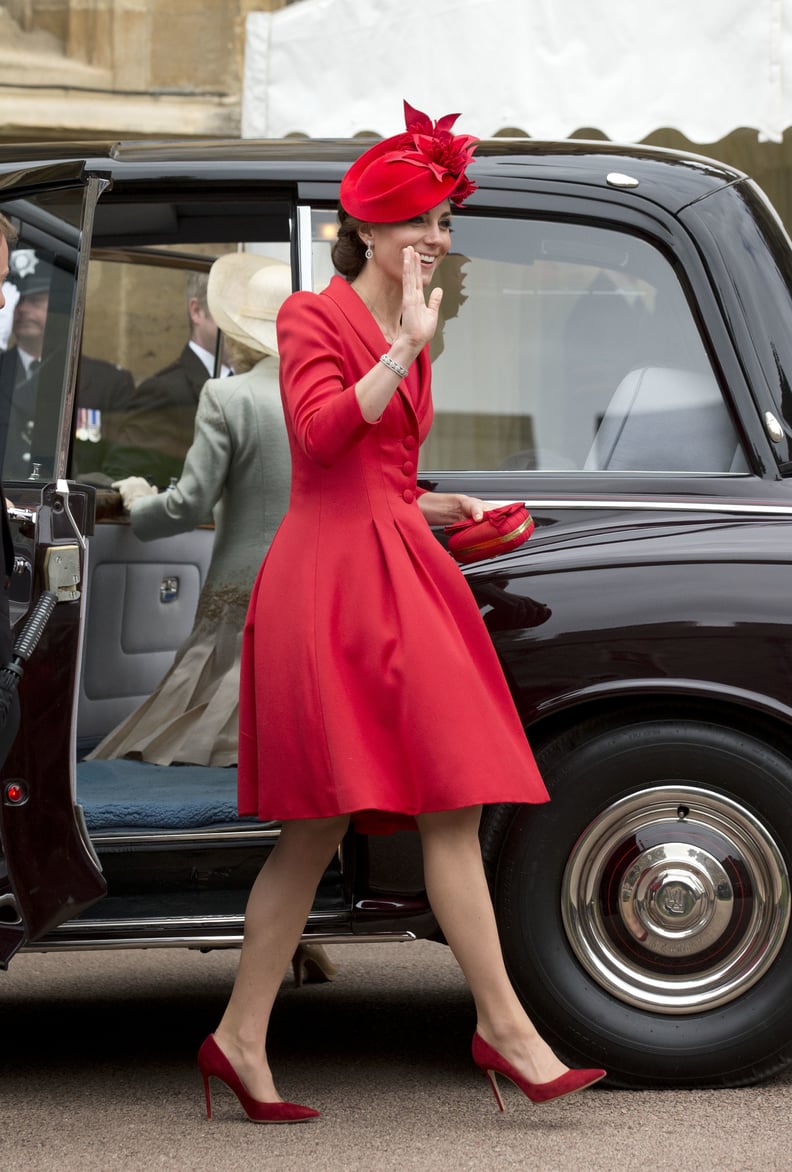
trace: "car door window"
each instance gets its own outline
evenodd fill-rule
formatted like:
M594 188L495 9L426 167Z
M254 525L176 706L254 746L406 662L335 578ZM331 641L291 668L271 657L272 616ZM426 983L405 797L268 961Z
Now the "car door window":
M458 215L451 251L437 274L444 292L439 328L432 345L435 423L421 456L422 469L447 470L535 469L544 471L609 470L722 473L745 470L738 437L681 285L666 257L645 240L594 225Z
M194 418L200 387L211 373L195 356L185 370L185 348L190 337L189 299L196 292L205 299L206 276L213 257L236 247L225 243L209 247L204 255L196 250L128 250L94 251L89 265L84 336L77 384L72 466L72 477L102 486L129 475L140 475L164 489L179 472L192 439Z
M0 323L0 443L3 481L50 479L56 474L63 398L75 314L78 257L83 207L83 188L45 193L1 204L1 210L11 219L19 234L11 252L8 280L3 284L6 304Z
M185 374L172 377L167 372L182 362L190 336L188 303L193 295L205 300L207 274L215 257L241 248L288 261L288 244L281 241L231 241L155 249L94 249L89 266L83 341L78 377L71 471L73 478L102 487L129 475L140 475L164 489L179 474L193 435L193 425L200 385L214 373L212 361L203 369L195 356ZM189 377L190 385L180 389L179 378ZM222 347L218 372L224 369Z
M99 209L88 275L82 351L78 373L71 464L72 478L104 490L128 476L142 476L163 491L179 476L194 435L194 420L201 388L221 362L227 348L201 333L201 339L216 352L199 357L187 347L191 332L189 301L196 297L205 305L207 277L214 259L229 252L249 251L288 263L291 251L289 205L259 203L255 214L247 218L234 202L169 206L131 207L123 225L113 208ZM193 531L141 542L127 522L117 494L99 491L88 584L89 602L76 734L79 753L87 751L145 700L162 678L192 628L199 595L206 580L213 547L213 516Z

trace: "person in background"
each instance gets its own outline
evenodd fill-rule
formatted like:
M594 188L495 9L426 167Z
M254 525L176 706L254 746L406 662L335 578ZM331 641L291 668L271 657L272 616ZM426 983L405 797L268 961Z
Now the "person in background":
M3 573L0 588L0 669L11 661L13 641L9 617L8 588L13 571L14 550L3 487L0 483L0 537L2 541L2 559ZM9 246L16 240L16 232L12 224L4 215L0 214L0 310L5 304L3 285L9 274ZM14 691L6 718L0 731L0 766L4 762L18 730L20 715L18 694Z
M208 274L195 272L188 275L186 295L189 338L178 357L163 369L140 383L121 427L116 445L107 453L103 470L111 480L119 480L132 475L141 476L160 488L168 488L173 478L180 476L185 454L192 440L198 398L206 380L214 374L218 328L207 302ZM226 377L233 372L224 360L219 377Z
M4 466L6 479L26 479L30 474L30 454L39 396L39 381L47 360L45 346L53 269L47 259L34 249L15 249L10 261L9 282L17 291L12 323L13 344L0 356L0 400L8 428ZM76 425L72 473L74 478L99 469L109 445L113 442L118 421L133 400L134 384L131 372L113 363L81 354L78 368Z
M219 258L210 271L206 295L213 322L219 323L237 375L206 381L199 395L193 439L176 485L161 493L144 478L135 475L116 482L136 536L145 541L187 532L214 515L215 535L211 561L191 633L177 653L175 661L151 696L103 739L87 759L127 757L161 765L235 766L237 762L240 659L244 621L253 580L289 502L290 456L279 391L275 316L291 289L290 266L252 253L234 253ZM336 969L321 947L303 944L292 959L295 981L332 979Z
M199 361L204 376L195 414L193 438L175 484L163 493L147 478L137 474L115 481L135 535L145 541L187 532L214 518L215 532L211 563L200 597L192 631L154 693L103 740L90 758L132 757L155 764L236 765L238 758L238 700L242 629L253 580L288 505L290 458L278 386L278 365L275 315L292 286L289 266L252 253L235 253L219 258L212 267L204 297L208 306L198 314L205 321L212 305L212 329L217 332L216 318L222 321L225 344L235 355L236 376L206 380L206 367ZM179 376L187 387L188 365ZM257 317L246 311L255 306Z
M475 138L451 133L455 114L434 122L405 103L406 131L372 146L349 168L341 184L335 276L323 293L295 292L277 317L282 394L292 454L292 491L288 510L256 580L245 629L240 698L239 812L282 822L280 837L252 887L237 978L220 1024L198 1049L208 1114L212 1077L226 1084L254 1123L314 1120L317 1110L283 1100L276 1089L266 1052L268 1025L284 968L304 928L321 876L351 823L369 834L416 827L421 835L426 891L436 919L470 986L477 1013L472 1058L489 1079L500 1103L496 1074L509 1078L532 1102L545 1102L587 1087L606 1075L603 1069L571 1070L553 1053L524 1011L505 969L478 836L483 803L544 803L548 797L493 645L466 580L430 528L484 515L484 502L464 494L422 492L417 483L417 455L432 421L430 350L443 290L426 291L451 244L451 203L460 205L475 188L465 175Z

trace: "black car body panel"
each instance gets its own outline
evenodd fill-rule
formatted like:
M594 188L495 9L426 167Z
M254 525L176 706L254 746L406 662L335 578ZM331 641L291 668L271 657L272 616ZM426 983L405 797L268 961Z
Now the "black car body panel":
M774 212L748 177L709 159L605 143L499 140L480 144L471 173L479 188L458 215L434 360L436 420L419 472L424 487L528 504L537 528L523 548L465 569L554 799L541 811L503 806L484 811L482 841L507 959L518 993L569 1058L602 1064L630 1085L739 1084L792 1061L792 1024L783 978L792 950L789 876L792 857L792 634L789 611L792 444L792 248ZM0 149L0 209L21 220L23 247L43 250L71 277L72 305L47 332L61 371L37 409L31 449L17 453L29 476L4 475L23 572L12 583L12 612L18 625L49 581L60 544L75 576L21 682L23 728L3 772L0 962L20 948L238 946L249 884L277 838L278 827L242 819L189 827L146 823L133 763L125 774L125 814L100 821L80 777L83 754L154 686L185 633L162 598L164 648L140 647L106 584L120 571L201 582L210 532L141 549L77 420L83 405L76 358L112 335L102 359L129 363L138 382L157 362L162 308L188 269L205 270L221 249L252 246L291 261L295 287L320 288L328 274L339 179L366 143L293 141L77 144ZM367 838L352 830L319 889L305 934L322 940L438 938L424 889L417 834ZM74 254L68 262L44 232L66 217ZM758 1015L769 1024L745 1047L745 1023ZM233 770L222 785L233 799Z

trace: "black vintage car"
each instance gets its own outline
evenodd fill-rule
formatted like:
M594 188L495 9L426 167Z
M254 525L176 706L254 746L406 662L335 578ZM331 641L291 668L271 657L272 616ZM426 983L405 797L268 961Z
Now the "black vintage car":
M456 219L453 250L440 271L443 322L433 347L436 424L421 456L422 483L432 489L469 491L493 502L525 500L536 520L535 534L520 550L465 568L554 800L542 808L498 807L484 811L482 840L509 970L529 1011L570 1062L605 1066L622 1086L738 1085L762 1078L792 1060L790 877L792 847L792 247L774 211L750 179L713 161L649 149L500 140L481 144L472 173L480 188ZM50 273L44 362L32 408L1 382L3 478L17 544L11 615L19 628L43 590L59 599L21 683L23 725L3 770L0 964L19 950L237 946L248 889L279 828L236 817L234 770L83 761L90 747L152 691L188 632L211 550L211 525L172 539L141 544L126 522L106 461L115 429L129 407L112 374L121 366L137 384L184 344L184 281L224 251L245 247L292 263L295 287L320 288L328 281L339 179L364 144L287 141L24 147L0 151L0 209L20 227L19 250ZM323 941L436 939L438 930L425 898L417 834L367 838L351 831L320 887L305 937Z

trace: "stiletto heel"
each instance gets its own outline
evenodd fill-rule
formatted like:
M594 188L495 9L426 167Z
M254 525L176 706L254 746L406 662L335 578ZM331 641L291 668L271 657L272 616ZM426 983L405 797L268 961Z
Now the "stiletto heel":
M205 1096L207 1120L212 1118L211 1093L208 1073L202 1068L200 1068L202 1076ZM200 1063L200 1051L199 1053L199 1065Z
M294 954L292 961L295 987L300 987L304 984L311 983L321 983L333 981L337 973L337 969L322 946L317 944L300 944Z
M214 1035L210 1034L201 1045L198 1054L198 1065L203 1079L208 1120L212 1118L210 1077L216 1078L223 1083L235 1094L247 1116L253 1123L290 1123L304 1121L318 1117L320 1113L311 1108L288 1102L264 1102L256 1100L249 1094L230 1062L215 1041Z
M485 1069L484 1072L491 1086L498 1105L501 1112L505 1114L505 1107L493 1070Z
M476 1032L473 1039L472 1050L473 1060L485 1074L491 1085L501 1113L506 1111L496 1079L496 1073L506 1077L533 1102L542 1103L570 1094L590 1086L604 1078L607 1072L603 1069L596 1068L586 1069L572 1069L555 1079L542 1083L532 1083L521 1075L518 1070L501 1055Z

